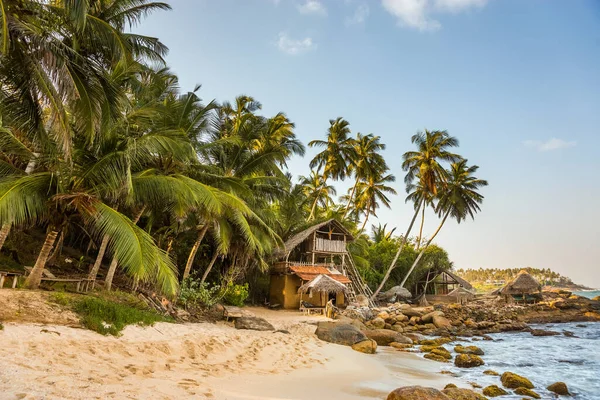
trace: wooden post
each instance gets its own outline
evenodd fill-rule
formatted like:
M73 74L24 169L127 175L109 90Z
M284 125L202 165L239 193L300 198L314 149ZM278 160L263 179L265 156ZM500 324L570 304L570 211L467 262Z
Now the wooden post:
M13 275L13 277L12 288L15 289L18 281L18 275L14 274L16 275Z
M313 232L313 240L312 257L312 265L315 265L315 257L316 239L316 232Z
M2 289L4 284L5 279L5 275L3 274L1 275L0 276L0 289Z

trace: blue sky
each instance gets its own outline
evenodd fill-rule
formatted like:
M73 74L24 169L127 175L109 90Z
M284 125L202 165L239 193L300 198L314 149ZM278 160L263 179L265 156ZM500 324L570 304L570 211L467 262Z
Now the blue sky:
M200 82L202 99L232 100L237 94L250 94L262 103L265 116L284 111L296 125L296 133L304 143L324 136L330 119L342 116L350 122L353 132L378 134L388 147L384 155L397 179L398 196L392 197L392 209L379 211L379 221L404 232L413 210L405 204L400 155L411 148L410 136L421 129L446 129L461 141L460 153L480 167L479 176L488 180L482 212L471 222L447 224L436 241L447 249L458 268L547 266L585 284L600 287L600 156L600 3L594 0L320 0L172 0L173 11L157 13L146 20L137 30L160 38L171 49L167 61L179 77L183 91ZM308 174L308 162L315 152L310 149L305 158L293 159L289 166L293 175ZM433 232L438 222L432 214L426 222L425 232ZM348 182L335 184L340 194L349 186Z

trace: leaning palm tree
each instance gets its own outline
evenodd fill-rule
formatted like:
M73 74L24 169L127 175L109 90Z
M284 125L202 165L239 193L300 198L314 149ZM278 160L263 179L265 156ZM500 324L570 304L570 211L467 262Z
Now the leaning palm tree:
M439 226L423 247L399 286L403 286L414 269L418 264L426 250L440 231L449 216L453 218L459 223L469 216L473 219L475 214L480 210L480 205L485 197L478 192L481 188L488 185L487 181L472 176L478 171L479 166L467 166L467 160L463 159L452 164L449 173L448 171L449 179L439 190L439 200L436 209L437 213L442 219Z
M324 209L333 204L333 197L336 193L334 186L327 184L323 176L312 170L311 173L308 177L301 177L301 186L306 197L312 205L308 219L310 221L316 217L318 204Z
M373 176L364 181L360 182L357 189L358 190L358 194L356 202L358 208L364 210L365 214L365 219L358 233L362 233L367 223L370 216L376 216L376 210L382 205L388 208L391 208L389 199L386 195L391 194L396 194L396 190L387 184L395 181L395 177L390 174L382 176Z
M415 212L398 249L380 284L372 296L373 299L381 291L391 274L405 245L421 208L425 206L426 201L436 196L438 189L447 179L447 173L441 162L456 162L462 158L449 150L453 147L457 147L459 143L457 139L451 136L445 131L432 131L426 130L412 136L411 142L417 146L417 151L406 152L403 156L403 169L408 172L405 177L405 183L411 186L418 177L418 185L423 188L424 195L419 197L420 204L415 204Z

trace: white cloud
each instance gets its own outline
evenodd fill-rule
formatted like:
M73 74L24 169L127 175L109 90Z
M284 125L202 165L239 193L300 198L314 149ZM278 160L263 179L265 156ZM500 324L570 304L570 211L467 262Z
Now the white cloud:
M298 10L303 14L312 14L322 16L327 16L327 11L324 5L320 1L316 0L305 0L304 4L298 5Z
M370 13L370 9L366 2L358 5L352 17L346 18L346 25L359 25L364 23Z
M382 0L383 7L391 14L397 17L399 25L417 29L421 31L435 31L441 28L440 22L432 17L431 14L440 13L458 13L476 7L483 7L489 0Z
M282 32L279 34L279 38L277 42L277 47L283 52L290 55L296 55L300 54L305 53L316 48L316 45L310 36L303 39L293 39L286 34L288 33Z
M573 147L577 145L577 141L565 141L561 139L556 138L552 138L546 141L527 140L522 143L527 147L534 148L539 151L542 152L550 151Z

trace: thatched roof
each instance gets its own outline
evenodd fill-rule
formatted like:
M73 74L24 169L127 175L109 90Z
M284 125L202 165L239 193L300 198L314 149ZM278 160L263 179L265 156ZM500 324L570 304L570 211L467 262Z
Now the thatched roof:
M331 219L312 226L298 233L287 240L284 245L284 248L278 248L273 254L274 258L279 259L283 258L297 246L312 235L314 232L323 227L331 224L345 234L348 242L354 240L352 235L341 223L334 219Z
M298 289L298 293L305 293L309 292L318 293L345 293L349 290L345 285L326 275L318 275L312 280L303 285Z
M516 278L507 284L500 292L500 293L504 295L531 294L536 293L540 293L542 289L542 285L538 282L528 273L524 270L519 272Z
M290 270L304 281L311 281L319 275L325 275L343 284L350 283L351 281L349 278L338 271L334 268L329 268L322 266L291 265Z
M447 274L459 283L459 285L469 290L473 290L473 286L467 281L454 273L450 271L445 271Z

